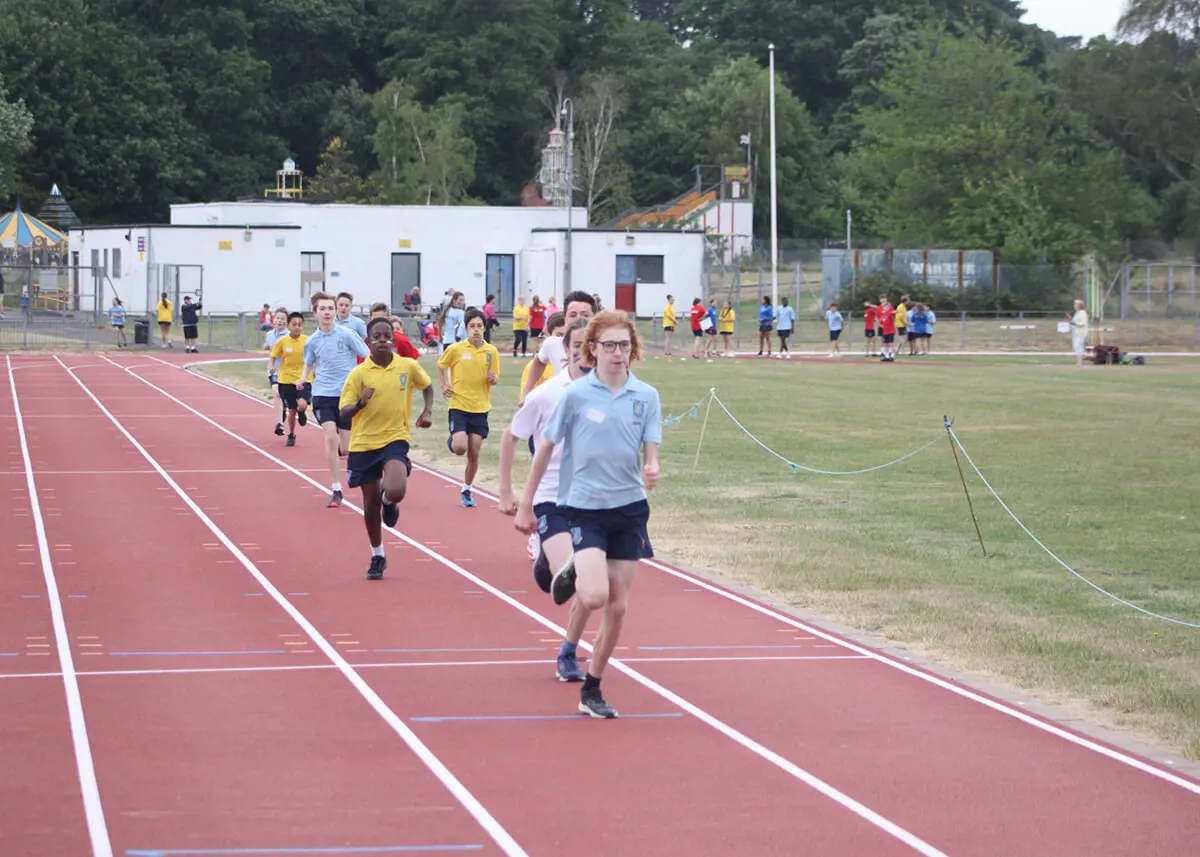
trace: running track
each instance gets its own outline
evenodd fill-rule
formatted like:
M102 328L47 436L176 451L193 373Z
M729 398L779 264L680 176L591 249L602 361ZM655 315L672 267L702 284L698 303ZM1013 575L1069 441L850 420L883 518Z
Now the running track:
M272 414L252 399L152 358L124 354L11 357L0 399L5 466L0 468L3 571L0 582L0 851L3 857L334 854L633 855L1194 855L1200 838L1200 783L1053 726L657 563L642 566L625 634L605 686L622 719L604 723L573 715L578 686L555 682L552 663L565 613L533 586L523 540L488 503L462 510L454 481L416 469L397 531L385 537L391 568L380 584L365 581L365 533L355 508L328 510L316 433L303 431L294 450L271 434Z

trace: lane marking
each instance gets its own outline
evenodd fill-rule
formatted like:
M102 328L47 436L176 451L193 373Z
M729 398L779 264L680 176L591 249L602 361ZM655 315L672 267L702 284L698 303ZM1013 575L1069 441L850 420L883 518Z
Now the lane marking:
M529 857L522 848L481 803L383 700L345 659L337 649L277 588L197 504L187 494L162 466L110 412L94 393L56 356L56 360L95 404L192 511L297 624L340 671L374 710L401 738L443 785L463 806L508 857Z
M768 748L665 687L643 675L617 658L611 658L608 664L758 756L771 763L879 829L927 857L946 857L940 850L806 770ZM438 561L482 590L491 594L555 633L565 635L565 629L448 558L395 529L384 526L384 530L396 536L415 549ZM324 494L325 486L217 422L121 364L108 360L115 366L195 415L205 422L309 483ZM362 515L361 507L345 500L342 506ZM581 640L580 647L592 652L592 645Z
M332 664L283 665L236 667L82 670L77 673L81 676L128 676L276 672L304 670L330 670L338 668ZM358 662L350 664L356 669L388 669L401 668L521 666L532 665L548 667L554 665L554 659L541 659L457 661L367 662ZM817 661L870 660L860 655L837 655L833 656L786 656L626 658L625 661L648 663ZM62 675L56 673L26 673L0 674L0 679L40 678ZM349 650L362 653L367 650Z
M587 722L594 718L582 713L576 714L514 715L441 716L426 716L410 717L409 721L427 723L458 722L532 721L559 720L573 720L581 722ZM679 712L669 713L643 713L621 714L618 719L651 718L683 718L683 714Z
M334 855L417 853L438 853L475 851L482 850L484 846L480 844L466 844L464 845L429 845L313 848L258 848L159 850L125 850L126 857L216 857L248 857L254 855Z
M70 729L92 854L96 857L112 857L113 853L98 784L76 672L57 582L39 499L11 358L5 357L19 442L25 469L28 495L43 572L68 712Z

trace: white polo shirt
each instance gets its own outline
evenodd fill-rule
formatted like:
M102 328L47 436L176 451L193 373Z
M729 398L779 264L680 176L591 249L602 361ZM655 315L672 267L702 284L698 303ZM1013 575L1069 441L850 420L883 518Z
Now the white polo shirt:
M553 367L556 375L566 373L568 362L563 336L551 336L544 341L537 354L537 358L544 363Z
M531 437L535 438L535 452L547 442L542 433L543 428L548 424L566 387L572 382L565 367L528 395L523 406L512 419L511 432L517 440L526 441ZM534 505L545 503L557 503L561 462L564 445L560 443L554 450L544 475L535 494Z

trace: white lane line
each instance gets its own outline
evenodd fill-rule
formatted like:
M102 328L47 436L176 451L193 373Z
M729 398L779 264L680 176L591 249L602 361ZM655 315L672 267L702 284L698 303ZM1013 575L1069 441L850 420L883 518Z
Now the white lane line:
M42 514L11 359L6 357L6 362L18 436L26 474L26 481L47 593L68 712L70 729L88 831L94 857L112 857L113 853L100 794L72 652L71 641L66 629L61 600Z
M641 674L621 660L614 658L608 662L611 666L742 746L926 857L944 857L943 852L846 794L658 683ZM399 531L385 526L384 529L506 603L556 634L566 634L563 628L452 561ZM128 368L113 363L130 375L191 412L220 431L308 482L323 493L325 486L210 418ZM361 507L344 500L343 506L362 515ZM592 650L591 644L581 641L580 647L588 651Z
M286 672L337 669L333 664L243 667L175 668L123 670L88 670L76 672L80 676L131 676L222 673ZM393 668L460 667L478 667L528 665L550 665L555 662L552 658L540 659L463 661L375 662L350 663L356 669ZM835 656L785 656L709 657L623 658L624 662L664 663L711 662L716 661L821 661L870 660L862 655ZM0 679L40 678L61 676L58 672L45 673L22 673L0 674Z
M525 851L474 796L383 700L308 619L288 600L238 547L191 498L187 493L71 370L63 364L72 378L192 511L323 652L387 724L394 730L509 857L528 857Z

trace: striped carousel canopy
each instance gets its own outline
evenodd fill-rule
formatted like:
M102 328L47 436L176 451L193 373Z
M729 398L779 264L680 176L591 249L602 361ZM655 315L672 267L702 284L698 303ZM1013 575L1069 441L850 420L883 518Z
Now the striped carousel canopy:
M36 243L52 247L66 242L66 235L23 211L19 200L16 209L0 218L0 247L28 247L35 244L36 239L44 239Z

